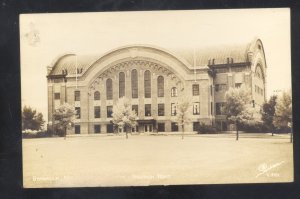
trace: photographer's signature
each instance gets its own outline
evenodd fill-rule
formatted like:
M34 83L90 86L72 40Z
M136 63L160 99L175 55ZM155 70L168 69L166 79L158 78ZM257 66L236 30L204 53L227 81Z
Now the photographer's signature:
M282 162L278 162L273 164L269 164L269 165L266 163L260 164L257 169L259 172L256 176L256 178L260 176L265 174L266 175L269 177L279 177L279 173L268 173L275 168L276 168L283 164L286 161L280 161Z

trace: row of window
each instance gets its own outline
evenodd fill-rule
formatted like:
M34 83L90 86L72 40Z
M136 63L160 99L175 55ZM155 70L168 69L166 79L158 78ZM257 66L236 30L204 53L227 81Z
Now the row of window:
M145 73L145 85L144 83L145 98L151 98L151 82L150 75L148 79L148 73L146 73L147 71ZM113 98L113 90L112 79L107 79L106 82L106 99L108 100L112 100ZM125 95L125 73L124 76L120 74L119 83L119 97L124 97ZM158 85L157 83L158 89L158 97L164 97L164 80L163 76L159 76L158 79ZM136 78L136 81L133 74L132 79L133 77L132 84L132 98L138 98L138 83ZM193 84L192 87L193 96L199 96L200 92L199 84ZM171 97L176 97L178 96L178 92L176 87L172 87L171 90ZM75 91L74 94L74 100L76 101L80 101L80 91ZM100 92L95 90L94 95L94 100L100 100ZM60 93L54 93L54 99L59 101L60 97Z
M223 92L228 90L228 85L226 84L216 84L215 87L215 91L218 92ZM242 83L235 83L235 88L240 88L242 85Z
M216 73L227 73L229 72L229 68L227 67L219 67L221 68L216 68L214 69ZM236 66L238 67L233 67L231 68L231 72L244 72L246 68L243 66Z
M159 122L161 123L157 123L157 131L160 132L165 132L165 123ZM171 131L173 132L177 132L178 130L178 123L174 122L172 122L171 125ZM99 124L95 124L94 127L94 133L99 134L97 133L101 133L101 125ZM193 122L193 131L197 131L199 129L200 123L201 122ZM108 124L107 126L106 124L106 130L108 133L112 133L113 131L113 126L112 124ZM80 125L76 124L75 127L75 134L80 134ZM151 131L153 130L152 125L149 125L149 127L147 125L147 128L152 127L150 128L152 129L146 129L144 130ZM132 131L133 132L137 131L137 127L135 128L133 128Z
M255 92L263 96L263 88L262 90L259 86L255 85Z
M131 84L132 98L138 98L138 74L136 69L133 69L131 73ZM151 73L148 69L144 74L144 94L145 98L151 98ZM125 73L120 71L119 76L119 96L120 98L125 96ZM164 97L164 77L160 75L157 79L157 96L160 97ZM112 100L113 98L113 86L112 79L110 78L106 80L106 99L108 100ZM200 91L199 88L199 84L194 84L192 87L194 97L195 96L199 95ZM178 94L176 86L171 89L171 96L176 98ZM80 99L80 93L79 91L75 91L75 101L79 101ZM94 99L96 100L100 100L100 94L97 90L94 94Z
M158 108L157 110L158 116L165 116L165 104L164 104L160 103L162 104L158 104ZM193 105L193 115L200 115L200 103L198 102L194 102ZM94 106L94 118L101 118L101 110L100 106ZM171 115L174 116L177 114L177 104L175 103L171 103ZM151 116L151 104L145 104L145 116ZM107 111L107 118L111 118L112 116L113 110L113 106L108 106L106 107ZM76 115L76 119L80 119L81 117L81 111L80 107L75 107ZM136 112L137 116L139 112L138 109L138 105L132 105L132 110Z

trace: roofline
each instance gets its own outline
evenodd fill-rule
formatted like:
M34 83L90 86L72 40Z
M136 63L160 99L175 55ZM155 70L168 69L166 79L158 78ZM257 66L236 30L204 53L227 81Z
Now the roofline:
M56 56L58 57L55 59L54 60L50 66L51 67L51 71L48 76L51 76L52 70L53 72L56 67L58 62L64 58L68 56L76 56L76 54L74 53L66 53L60 56ZM48 65L47 67L49 67Z
M170 55L179 61L189 69L189 67L192 67L190 63L176 54L164 48L153 45L145 44L130 44L132 45L127 45L112 49L101 56L96 60L90 64L88 68L99 61L106 56L115 52L120 51L125 49L134 48L148 48L161 51L165 53Z

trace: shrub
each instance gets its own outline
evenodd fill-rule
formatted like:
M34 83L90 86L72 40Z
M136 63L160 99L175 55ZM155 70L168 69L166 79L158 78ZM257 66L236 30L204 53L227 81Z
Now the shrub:
M197 129L198 134L212 134L217 133L217 131L216 127L215 127L211 125L206 125L205 123L201 123L198 127L198 131Z
M242 131L252 133L264 133L268 131L266 126L262 123L258 122L254 123L245 123L239 124L239 129Z

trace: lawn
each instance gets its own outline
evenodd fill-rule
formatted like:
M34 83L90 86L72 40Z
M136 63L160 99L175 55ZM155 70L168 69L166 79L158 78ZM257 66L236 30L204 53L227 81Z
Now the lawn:
M235 141L234 135L189 135L182 140L180 136L169 136L133 135L126 140L124 136L69 137L65 140L61 138L23 139L23 173L24 187L41 187L118 186L169 185L176 184L212 184L235 183L276 182L293 182L293 157L292 146L287 135L278 135L272 136L265 134L263 135L241 135L240 141Z

